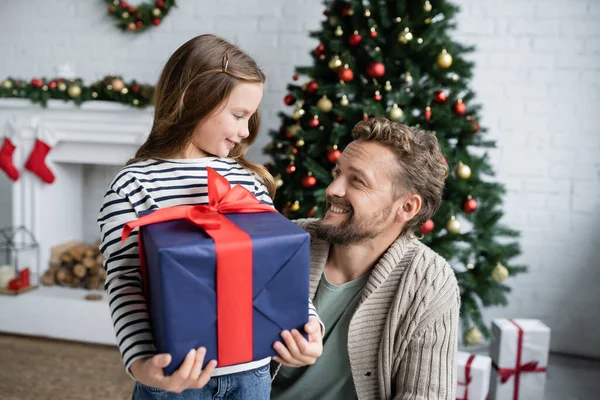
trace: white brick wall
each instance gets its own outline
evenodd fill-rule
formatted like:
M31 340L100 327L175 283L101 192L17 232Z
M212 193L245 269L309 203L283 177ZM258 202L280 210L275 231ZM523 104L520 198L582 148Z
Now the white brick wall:
M488 310L487 319L498 316L540 318L553 328L552 346L554 350L600 356L600 295L596 288L600 280L600 132L595 118L600 106L600 2L596 0L462 0L457 39L477 45L477 52L470 57L478 63L472 85L484 107L482 124L490 128L490 136L498 141L498 148L492 152L499 180L508 186L505 223L522 231L523 263L531 267L530 273L509 281L514 290L508 308ZM308 30L317 29L323 17L320 1L241 0L203 1L181 0L161 27L140 35L124 35L112 26L102 1L46 0L5 3L0 14L0 46L3 55L0 76L54 76L54 67L70 62L77 74L91 80L113 72L145 82L154 82L164 62L179 45L196 34L214 32L236 42L257 59L269 78L263 104L264 117L263 134L251 155L256 160L264 160L260 150L267 140L266 129L278 126L277 111L283 108L282 99L296 65L310 63L309 52L317 43L308 37ZM0 225L10 222L10 183L0 175ZM106 171L91 171L86 177L103 180Z

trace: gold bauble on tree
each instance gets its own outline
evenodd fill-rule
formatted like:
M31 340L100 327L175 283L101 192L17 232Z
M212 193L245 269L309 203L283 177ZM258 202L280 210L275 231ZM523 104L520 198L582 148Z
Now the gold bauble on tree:
M349 104L349 101L346 95L343 95L341 99L340 100L340 105L345 107L346 106Z
M447 49L443 49L441 53L438 55L437 59L437 63L438 67L445 69L449 68L452 64L453 60L451 55L445 50Z
M344 33L342 27L338 25L334 33L335 33L335 36L342 37Z
M124 80L117 78L111 80L111 85L115 91L122 91L122 90L125 86Z
M402 118L403 114L403 110L396 104L394 104L388 113L390 120L394 121L398 121Z
M77 85L70 85L67 92L68 92L68 95L73 98L78 97L81 95L82 91L81 87Z
M413 39L413 35L410 31L408 27L398 35L398 41L401 43L406 44Z
M392 86L390 81L386 81L384 88L384 90L389 92L390 91L392 90Z
M476 345L480 343L481 343L483 337L481 332L476 326L472 326L468 331L465 338L468 345Z
M404 79L406 83L412 83L413 79L411 74L408 70L405 74L405 79Z
M290 207L291 211L295 212L299 210L300 208L300 206L299 201L295 201Z
M324 95L317 103L317 107L318 107L320 111L327 113L331 111L333 107L331 100L327 98L328 97Z
M294 124L288 128L288 132L289 132L291 136L295 136L298 132L299 129L301 128L299 124Z
M431 12L432 10L432 6L429 0L426 0L424 5L423 10L426 12Z
M284 184L283 180L282 180L280 175L279 175L275 177L275 183L277 188L279 188Z
M337 55L330 60L328 65L331 70L337 71L342 67L343 63L339 56Z
M2 83L2 87L6 89L8 89L12 88L12 82L9 80L4 80Z
M295 109L292 116L295 120L297 120L301 119L304 114L305 114L305 110L299 107L300 108Z
M453 215L447 223L446 227L447 231L451 233L456 234L460 233L460 227L461 227L460 223L455 217Z
M504 281L509 276L509 272L508 269L499 262L497 264L492 271L492 277L495 281L500 282Z
M470 178L471 176L471 170L469 166L460 162L455 171L456 175L456 176L460 178L465 180Z

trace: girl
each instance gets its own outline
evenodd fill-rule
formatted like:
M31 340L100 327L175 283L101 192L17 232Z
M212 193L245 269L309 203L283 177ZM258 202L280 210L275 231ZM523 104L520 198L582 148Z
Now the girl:
M123 224L137 218L141 211L173 206L207 203L206 167L211 166L233 184L243 185L263 202L271 205L275 188L273 179L263 166L246 160L244 155L257 136L260 117L258 109L262 96L265 77L255 61L237 47L214 35L203 35L192 39L179 48L166 63L156 88L154 122L148 138L125 168L120 170L109 185L98 219L101 232L101 250L106 259L104 267L107 271L106 289L117 340L127 372L137 380L132 399L173 398L211 399L216 395L233 399L268 399L270 391L269 358L219 369L213 359L201 372L205 348L192 349L179 369L170 376L164 376L162 369L170 363L170 354L156 354L146 303L143 296L136 230L123 245L120 241ZM297 331L281 333L286 346L279 342L274 345L280 357L275 358L285 365L306 365L314 362L322 350L321 333L314 307L309 305L310 321L305 325L310 338L307 342Z

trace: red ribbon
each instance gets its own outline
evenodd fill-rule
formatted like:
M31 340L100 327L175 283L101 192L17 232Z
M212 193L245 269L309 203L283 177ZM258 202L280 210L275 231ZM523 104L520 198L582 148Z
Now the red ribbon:
M514 374L515 378L514 381L513 400L518 400L519 396L520 380L520 374L524 372L546 372L548 368L542 367L538 367L538 361L532 361L525 364L521 364L522 360L523 335L524 333L523 329L513 320L508 320L518 328L518 336L517 359L515 368L499 368L497 364L493 362L493 366L497 371L501 378L501 384L506 383Z
M470 356L467 361L465 368L465 382L458 382L458 385L462 385L465 386L465 394L463 398L457 398L457 400L468 400L468 387L472 380L471 374L470 374L472 362L474 361L475 357L475 355L470 355Z
M236 213L276 212L271 206L261 203L250 191L237 184L232 189L229 182L212 168L207 167L209 205L178 206L161 209L123 225L122 239L123 243L134 228L172 220L185 219L201 228L214 240L216 252L217 331L218 355L218 362L221 367L253 360L252 313L252 244L250 236L221 214ZM145 278L147 271L143 256L141 237L141 231L138 238L142 274ZM147 278L143 280L146 294L148 294Z

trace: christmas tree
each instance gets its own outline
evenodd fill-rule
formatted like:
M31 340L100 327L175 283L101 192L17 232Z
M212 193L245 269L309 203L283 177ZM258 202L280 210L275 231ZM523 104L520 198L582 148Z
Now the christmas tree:
M270 132L271 140L264 150L273 159L266 166L276 178L278 190L275 200L277 209L290 218L319 217L324 212L326 188L332 179L331 170L344 147L352 140L351 130L358 121L376 115L436 133L449 170L442 205L434 217L421 227L422 241L448 260L454 268L461 290L461 314L463 333L467 343L474 344L490 334L482 319L482 307L505 305L509 287L502 281L526 269L510 262L521 252L516 239L518 232L501 225L503 186L493 181L493 173L485 149L494 147L495 143L484 139L485 128L479 125L480 106L475 103L474 94L469 88L473 64L464 58L473 48L456 43L450 35L458 8L446 0L345 0L324 1L326 7L321 30L310 34L320 42L311 54L314 60L313 66L298 67L284 99L290 110L280 114L281 124L279 130Z

